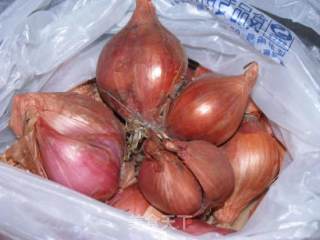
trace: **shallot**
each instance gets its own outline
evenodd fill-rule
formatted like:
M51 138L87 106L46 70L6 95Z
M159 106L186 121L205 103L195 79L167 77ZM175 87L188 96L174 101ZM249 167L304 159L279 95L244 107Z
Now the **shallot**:
M258 65L255 63L251 63L243 75L230 77L220 76L210 73L202 75L183 90L180 95L176 98L171 106L166 119L166 126L167 130L171 136L184 140L204 140L219 145L227 141L236 131L239 127L248 102L250 93L256 81L258 73Z
M151 123L160 123L163 116L170 101L170 96L174 94L177 88L182 82L187 69L187 58L181 44L178 39L163 26L158 19L153 5L151 0L136 0L136 8L128 24L107 43L102 52L99 58L97 69L97 84L102 97L110 106L127 120L132 118Z
M75 93L33 93L14 96L13 109L10 124L14 132L18 137L31 136L33 145L28 147L35 150L30 152L38 156L30 159L37 167L37 173L41 175L66 186L87 195L100 200L107 200L117 191L119 183L120 167L124 150L124 135L122 127L120 123L109 109L101 102L97 102L93 98Z

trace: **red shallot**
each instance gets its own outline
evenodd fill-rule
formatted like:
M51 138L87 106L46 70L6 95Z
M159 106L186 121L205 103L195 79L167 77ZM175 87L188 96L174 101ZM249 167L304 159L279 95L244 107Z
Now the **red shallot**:
M50 179L82 193L100 200L104 200L108 199L117 191L119 183L120 166L124 150L124 135L122 127L120 123L109 109L102 103L96 101L90 97L73 93L33 93L29 94L18 95L14 98L13 109L10 123L13 130L18 137L24 136L33 133L35 140L33 146L40 153L40 157L32 159L39 168L37 173L43 175Z

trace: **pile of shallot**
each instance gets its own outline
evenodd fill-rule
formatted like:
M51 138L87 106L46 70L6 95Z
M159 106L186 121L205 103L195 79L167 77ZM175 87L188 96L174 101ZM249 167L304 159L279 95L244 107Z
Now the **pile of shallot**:
M244 67L243 73L237 76L221 75L203 67L193 61L189 61L179 40L162 25L158 19L151 0L136 0L136 9L127 25L106 44L98 60L96 81L86 83L66 93L26 93L14 97L10 126L19 140L2 155L1 159L117 208L158 222L169 221L172 227L197 235L209 232L231 233L243 226L238 219L248 219L270 186L277 177L285 151L283 147L275 138L268 120L249 97L260 73L258 64L253 62Z

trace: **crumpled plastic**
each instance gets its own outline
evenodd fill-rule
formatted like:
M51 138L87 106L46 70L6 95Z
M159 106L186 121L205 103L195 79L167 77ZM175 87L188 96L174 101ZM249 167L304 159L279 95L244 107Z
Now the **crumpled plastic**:
M297 0L270 0L266 1L252 0L248 0L247 2L261 9L272 13L281 17L290 19L294 22L298 22L315 30L320 35L320 17L319 13L320 11L319 0L305 0L301 1Z
M223 237L213 233L197 237L196 239L301 239L320 239L320 233L320 132L317 127L320 120L320 73L319 64L311 55L311 51L319 51L317 47L307 48L294 34L288 46L285 41L281 46L285 51L284 56L269 57L257 40L253 43L251 30L243 28L230 21L240 3L251 3L260 8L283 15L281 2L293 5L306 2L315 8L300 8L300 16L306 15L303 20L290 15L294 19L311 26L307 19L313 19L314 23L313 27L317 31L320 4L315 1L262 1L218 0L214 1L178 0L153 0L161 22L182 41L189 57L220 73L235 74L242 72L242 67L255 59L261 67L259 80L252 94L255 101L273 123L278 137L286 146L289 152L279 178L272 186L245 228L237 233ZM14 137L7 126L10 113L12 96L21 92L54 91L65 91L89 79L94 78L97 59L104 44L125 25L131 15L135 5L133 0L118 1L114 0L15 0L0 15L0 152L13 143ZM175 231L164 225L157 225L134 217L54 183L4 165L0 163L0 235L10 239L173 239L195 239L194 237ZM274 32L283 37L283 33L291 32L274 22ZM231 12L216 14L226 8L228 2L235 3ZM272 35L265 35L267 43ZM270 2L278 2L272 6ZM307 15L314 10L314 14Z

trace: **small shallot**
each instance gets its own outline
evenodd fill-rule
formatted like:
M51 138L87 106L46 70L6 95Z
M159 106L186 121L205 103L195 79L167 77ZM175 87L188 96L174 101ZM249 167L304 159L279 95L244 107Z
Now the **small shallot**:
M202 213L207 207L220 207L224 202L232 193L234 186L234 176L232 168L225 154L219 149L210 143L203 141L193 141L189 142L173 141L167 140L161 143L154 139L149 139L145 144L144 149L146 156L142 164L138 180L141 191L149 202L158 209L169 214L180 215L191 215L195 216Z
M200 209L202 202L202 193L201 188L195 177L191 172L176 155L166 150L155 140L147 140L144 147L146 155L141 167L138 179L139 186L146 199L156 208L165 213L177 215L190 215L195 213Z
M202 75L185 88L181 93L174 101L170 108L166 118L166 127L169 135L184 140L204 140L219 145L228 140L236 131L239 127L248 102L250 93L256 81L258 74L258 64L252 62L247 68L244 74L239 76L226 77L208 73Z
M234 189L234 175L232 167L223 151L212 144L205 141L197 140L188 142L178 141L165 142L165 144L167 149L176 153L184 163L192 172L199 182L204 192L205 200L210 207L218 207L224 203L227 198L231 195Z

